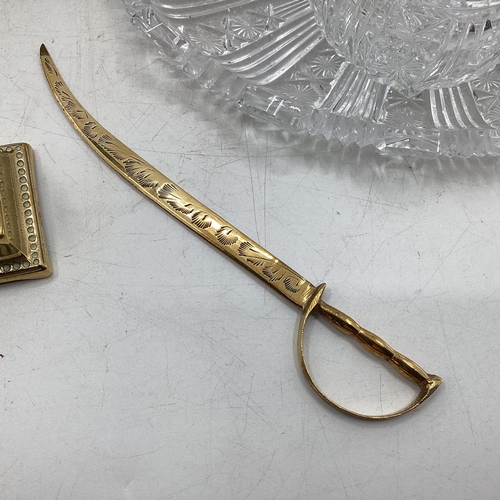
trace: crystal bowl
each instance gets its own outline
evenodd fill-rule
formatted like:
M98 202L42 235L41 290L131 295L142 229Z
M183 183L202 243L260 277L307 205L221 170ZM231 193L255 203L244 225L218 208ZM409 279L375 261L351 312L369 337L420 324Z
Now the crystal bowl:
M464 1L442 0L310 0L318 23L330 45L336 49L337 53L368 73L372 78L401 90L411 89L416 90L454 86L473 79L494 68L499 61L500 53L499 21L500 15L500 1L468 0Z
M434 82L427 81L428 69L422 70L417 79L426 80L423 88L418 84L404 88L400 78L381 76L359 63L343 56L333 40L327 41L325 28L309 0L123 0L135 26L152 41L164 59L206 87L219 94L253 117L269 121L284 129L305 131L313 135L322 135L328 140L338 139L344 145L355 143L361 147L372 145L385 154L394 153L422 156L444 155L469 157L473 155L500 154L500 66L495 65L496 50L475 68L461 62L451 73L441 72ZM496 33L496 18L485 16L482 31ZM494 13L496 4L481 2ZM472 61L479 62L478 49ZM457 41L450 38L447 48Z

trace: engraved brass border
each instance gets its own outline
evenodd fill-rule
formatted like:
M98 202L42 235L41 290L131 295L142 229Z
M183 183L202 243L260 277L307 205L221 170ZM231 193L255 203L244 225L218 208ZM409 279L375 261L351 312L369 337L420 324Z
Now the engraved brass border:
M50 276L52 271L47 251L41 220L34 174L34 158L33 151L29 144L23 143L0 146L0 284L20 280L44 278Z

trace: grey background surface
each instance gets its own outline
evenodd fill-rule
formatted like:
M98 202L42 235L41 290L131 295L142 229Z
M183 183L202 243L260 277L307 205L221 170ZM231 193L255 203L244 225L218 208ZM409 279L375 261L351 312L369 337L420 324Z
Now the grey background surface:
M251 120L166 66L132 27L120 0L2 0L0 30L0 145L25 140L35 149L39 197L55 275L47 280L0 286L0 497L7 499L219 499L278 500L497 499L500 485L499 367L500 271L500 166L497 158L441 160L390 158L314 138L283 133ZM60 111L45 82L38 59L39 45L45 42L66 81L85 107L110 131L179 184L315 283L327 282L327 299L429 370L444 377L444 386L420 409L397 420L375 423L355 420L326 407L307 387L296 366L294 344L299 311L135 192L84 144ZM404 405L414 395L414 389L340 335L332 335L321 323L315 322L308 349L318 377L339 401L360 410L377 412Z

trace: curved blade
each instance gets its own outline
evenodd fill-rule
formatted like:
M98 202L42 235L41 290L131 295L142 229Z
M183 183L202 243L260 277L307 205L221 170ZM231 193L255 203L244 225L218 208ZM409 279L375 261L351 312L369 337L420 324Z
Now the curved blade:
M99 124L83 107L73 95L61 77L46 48L43 44L40 49L40 56L43 70L53 93L66 115L85 140L106 162L110 166L137 189L174 217L227 255L235 260L296 304L302 307L308 300L315 288L313 285L258 244L191 196L117 139Z

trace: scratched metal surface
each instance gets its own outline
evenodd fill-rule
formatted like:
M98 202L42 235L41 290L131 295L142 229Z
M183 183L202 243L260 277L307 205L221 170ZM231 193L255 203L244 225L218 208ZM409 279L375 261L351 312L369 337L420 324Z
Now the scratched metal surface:
M0 28L0 145L25 140L35 149L40 197L45 229L55 271L49 280L4 285L0 289L0 497L7 499L314 499L497 499L500 486L500 363L500 167L495 159L426 160L378 157L374 153L281 133L246 118L164 65L132 28L120 0L3 1ZM75 95L104 126L185 188L314 282L328 282L328 300L445 380L444 385L422 408L397 420L374 423L358 421L328 409L305 387L294 360L293 344L299 311L137 194L117 176L83 143L59 110L44 81L37 55L40 43L46 44ZM332 336L316 323L309 354L317 364L317 374L341 401L359 410L385 410L408 399L414 390L338 335Z

